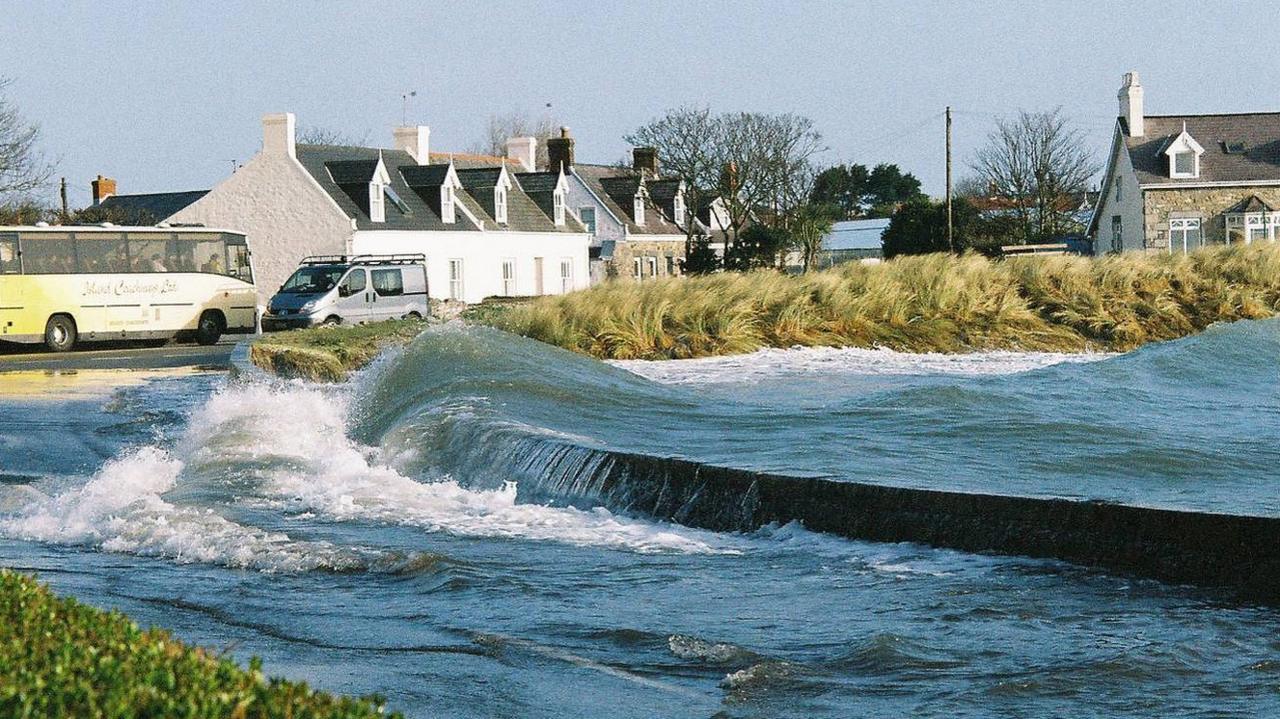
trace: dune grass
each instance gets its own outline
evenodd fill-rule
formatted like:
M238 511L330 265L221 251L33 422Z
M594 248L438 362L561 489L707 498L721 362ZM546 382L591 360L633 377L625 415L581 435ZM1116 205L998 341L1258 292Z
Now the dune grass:
M997 349L1059 351L1125 351L1146 343L1189 335L1215 322L1270 317L1280 303L1280 247L1261 244L1209 247L1188 255L1130 253L1096 258L1072 256L1027 256L995 261L975 255L956 257L943 254L903 257L877 265L847 264L822 272L792 277L769 271L647 281L643 283L610 282L586 290L507 307L482 318L488 324L594 357L621 359L685 358L749 352L764 347L819 346L883 347L903 351L959 352Z
M385 321L359 325L344 325L333 327L319 327L268 334L254 341L250 348L250 361L259 367L285 377L295 377L321 382L338 382L346 379L350 372L365 366L387 347L406 342L419 334L427 326L423 320L406 319Z
M305 684L264 678L259 660L253 659L246 670L224 656L177 642L168 633L155 629L143 630L119 612L106 612L67 598L59 598L34 579L0 569L0 716L41 718L94 717L105 719L148 717L195 719L268 719L298 717L321 719L362 719L386 716L381 698L351 699L314 691Z

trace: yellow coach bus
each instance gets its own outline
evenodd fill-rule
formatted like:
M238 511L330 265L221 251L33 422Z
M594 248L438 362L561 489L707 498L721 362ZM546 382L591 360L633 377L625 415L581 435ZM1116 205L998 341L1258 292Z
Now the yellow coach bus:
M69 351L79 340L191 338L203 344L214 344L223 333L250 333L256 330L257 311L250 257L244 234L203 228L117 227L108 224L101 226L0 227L0 341L46 344L53 351Z

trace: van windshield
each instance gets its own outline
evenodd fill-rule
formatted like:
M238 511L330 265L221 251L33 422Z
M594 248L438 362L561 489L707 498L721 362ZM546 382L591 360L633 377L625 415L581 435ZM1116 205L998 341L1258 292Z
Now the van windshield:
M324 267L304 267L299 269L285 282L280 291L284 293L304 293L325 292L333 288L345 272L346 267L338 266L328 266Z

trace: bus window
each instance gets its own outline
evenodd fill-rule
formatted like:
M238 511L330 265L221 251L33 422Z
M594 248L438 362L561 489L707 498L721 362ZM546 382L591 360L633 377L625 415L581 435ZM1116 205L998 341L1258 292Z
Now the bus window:
M75 252L69 233L51 232L28 235L21 240L21 255L24 274L66 274L75 272L74 262Z
M110 235L103 233L94 233L93 235L81 234L76 237L75 244L78 271L82 273L122 273L129 272L129 265L126 244L123 237Z
M248 248L244 245L233 244L227 243L227 252L229 260L229 275L246 282L253 282Z
M0 274L20 274L20 266L18 258L18 247L16 235L5 235L0 237Z
M132 272L169 272L171 263L168 238L165 234L152 233L131 233L128 238L131 267Z

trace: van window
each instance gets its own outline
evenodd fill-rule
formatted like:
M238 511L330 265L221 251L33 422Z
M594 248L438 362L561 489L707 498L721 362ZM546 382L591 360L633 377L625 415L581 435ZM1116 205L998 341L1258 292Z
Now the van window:
M347 289L349 294L353 294L365 291L367 285L365 271L362 269L355 269L345 279L343 284Z
M390 269L371 269L371 278L374 291L380 296L396 296L403 295L404 291L403 281L401 270L397 268Z

